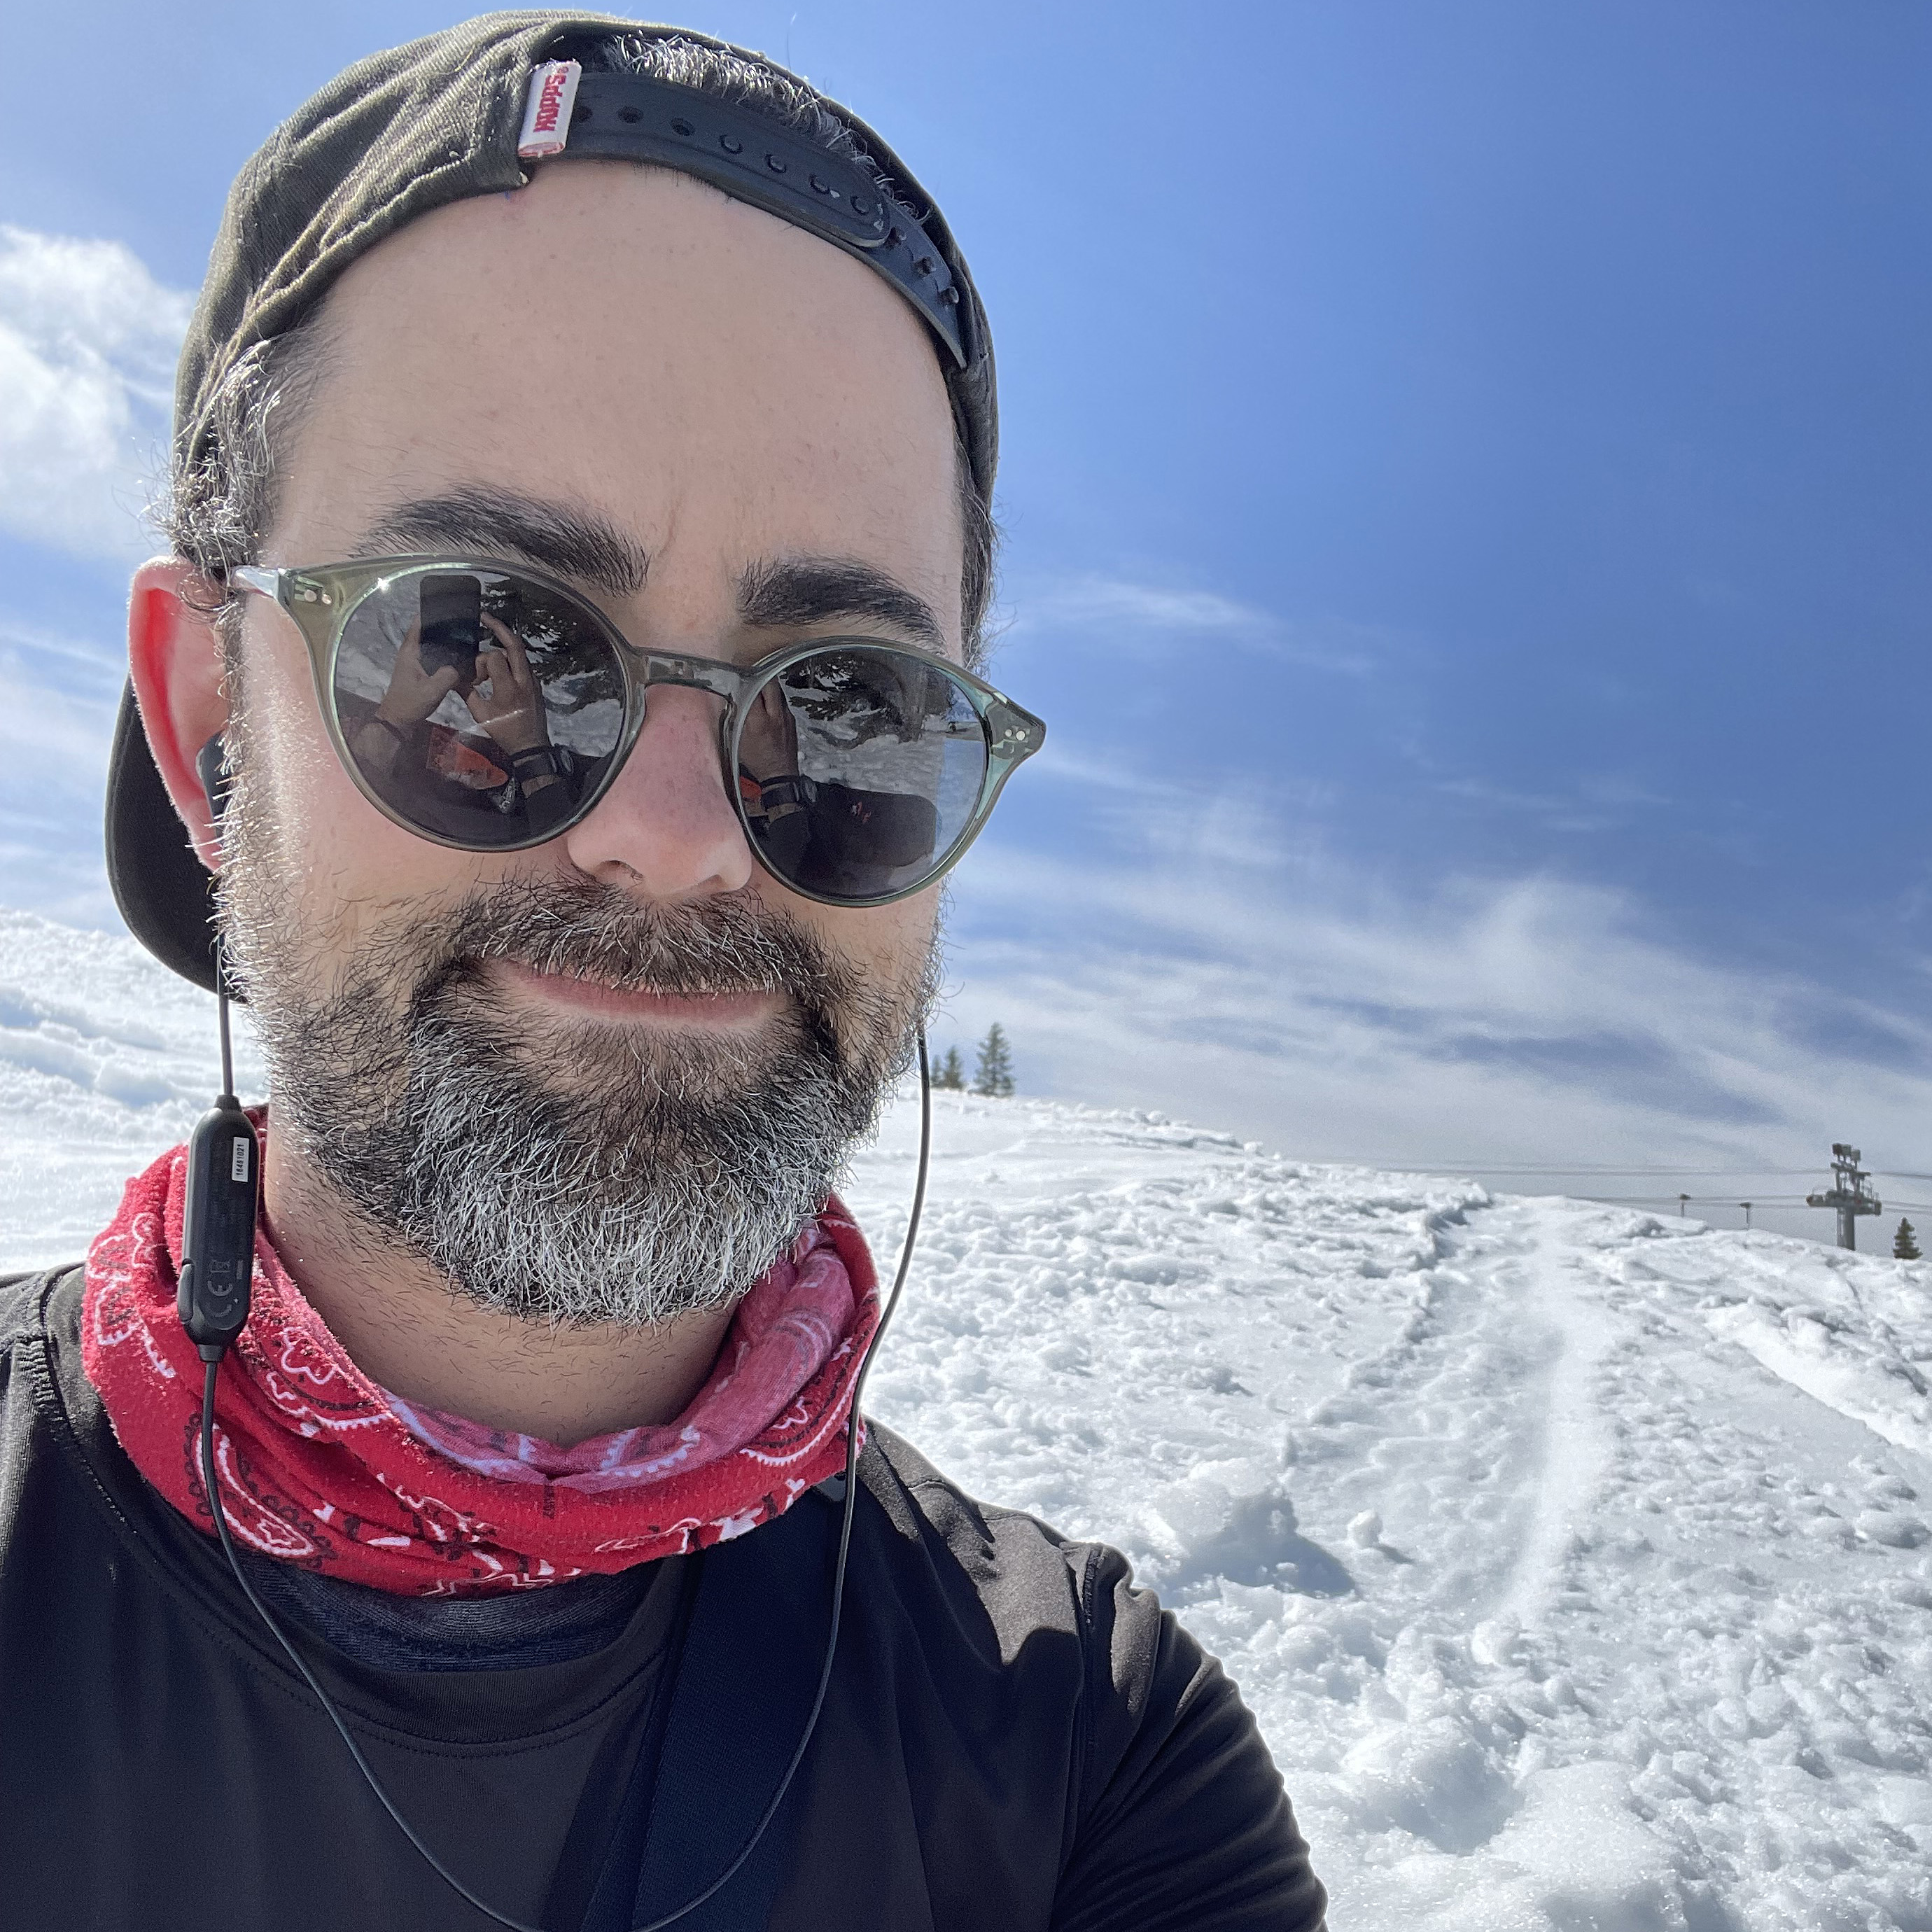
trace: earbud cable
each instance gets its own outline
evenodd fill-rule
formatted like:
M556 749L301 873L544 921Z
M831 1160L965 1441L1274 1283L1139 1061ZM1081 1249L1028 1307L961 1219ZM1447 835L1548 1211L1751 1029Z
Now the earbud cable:
M786 1770L757 1826L740 1850L711 1884L678 1910L632 1932L661 1932L708 1901L736 1876L759 1844L786 1798L815 1732L834 1669L858 1490L857 1472L862 1427L860 1406L864 1386L907 1280L922 1213L929 1168L932 1106L928 1052L922 1030L916 1042L920 1081L920 1138L910 1213L892 1288L855 1380L848 1416L844 1496L834 1572L829 1635L812 1708ZM382 1786L335 1703L276 1618L268 1610L244 1572L219 1494L214 1430L217 1376L224 1348L204 1346L200 1351L206 1366L200 1437L200 1463L206 1493L229 1564L250 1604L294 1664L331 1720L362 1777L391 1819L431 1869L468 1904L508 1932L543 1932L490 1906L451 1871L406 1820ZM233 1094L228 1000L224 991L218 994L224 1096Z
M230 1002L224 980L220 976L226 970L222 952L218 946L215 954L218 980L218 1019L221 1072L221 1102L232 1104L236 1101Z

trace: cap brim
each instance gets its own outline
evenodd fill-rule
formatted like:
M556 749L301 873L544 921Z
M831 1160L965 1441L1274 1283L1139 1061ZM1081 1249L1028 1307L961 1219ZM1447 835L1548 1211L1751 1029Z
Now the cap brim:
M196 855L152 758L130 685L124 689L116 723L108 772L105 835L108 878L119 910L131 932L154 956L176 973L212 993L218 986L212 875Z

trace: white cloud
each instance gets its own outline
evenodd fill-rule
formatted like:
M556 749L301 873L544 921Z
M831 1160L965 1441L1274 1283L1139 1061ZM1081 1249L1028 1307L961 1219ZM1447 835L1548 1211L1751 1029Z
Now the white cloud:
M32 908L63 920L91 924L112 922L115 915L104 874L100 826L107 753L124 668L112 637L83 642L0 617L0 680L9 700L0 711L0 904Z
M134 253L118 243L52 236L0 224L0 524L14 534L80 555L125 561L144 548L140 517L153 452L165 443L173 364L191 308L191 297L159 284Z
M1293 1154L1436 1168L1575 1163L1580 1191L1620 1191L1580 1175L1588 1163L1676 1164L1774 1172L1821 1164L1828 1142L1849 1136L1876 1160L1909 1170L1932 1166L1932 1024L1844 999L1797 978L1700 956L1676 944L1628 895L1556 879L1447 880L1422 897L1376 887L1316 853L1292 863L1232 864L1216 812L1204 808L1198 841L1154 840L1138 863L1044 857L988 840L967 863L957 888L955 998L934 1031L940 1048L999 1018L1012 1036L1024 1084L1097 1103L1155 1108L1254 1136Z

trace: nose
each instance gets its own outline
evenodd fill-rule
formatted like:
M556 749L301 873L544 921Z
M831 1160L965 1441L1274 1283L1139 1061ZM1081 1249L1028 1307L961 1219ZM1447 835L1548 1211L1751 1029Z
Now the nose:
M748 883L756 868L739 820L724 789L717 744L721 700L698 689L659 684L650 691L645 722L625 763L595 808L564 837L564 848L573 866L588 875L650 900L686 900L737 890Z

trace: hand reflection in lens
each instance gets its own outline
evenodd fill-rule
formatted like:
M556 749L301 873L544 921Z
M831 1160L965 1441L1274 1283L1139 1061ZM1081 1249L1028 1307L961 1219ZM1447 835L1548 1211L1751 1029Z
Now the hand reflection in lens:
M472 718L507 758L546 747L550 742L544 706L522 640L496 617L484 613L482 620L496 642L478 652L466 668L447 662L424 664L419 622L411 625L393 665L387 690L368 722L356 734L352 749L364 768L385 775L394 770L403 749L452 692L461 696ZM554 772L534 772L520 780L525 793L539 791L556 782Z
M425 663L422 646L421 624L412 623L394 662L387 691L376 709L375 717L405 732L425 722L445 698L463 681L459 668L445 662L432 665Z
M741 770L764 786L776 778L796 776L799 759L795 723L776 678L763 686L746 712L738 748ZM786 788L784 803L775 799L767 802L769 815L776 816L800 808L791 788Z
M512 755L548 745L549 740L544 706L522 640L495 617L485 613L482 621L498 640L500 648L485 647L476 659L475 680L464 696L472 718L506 752Z

